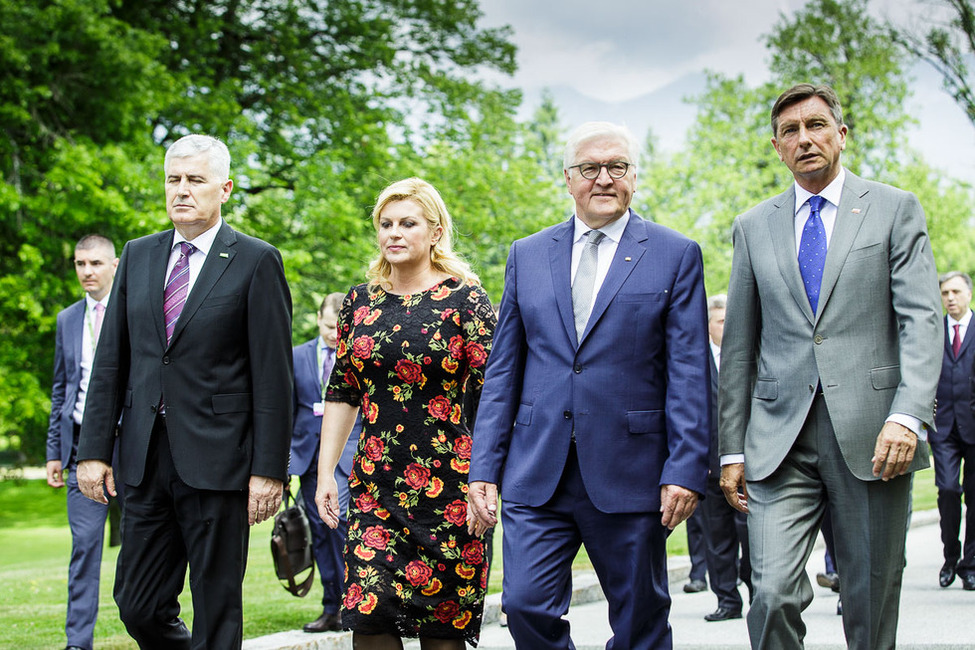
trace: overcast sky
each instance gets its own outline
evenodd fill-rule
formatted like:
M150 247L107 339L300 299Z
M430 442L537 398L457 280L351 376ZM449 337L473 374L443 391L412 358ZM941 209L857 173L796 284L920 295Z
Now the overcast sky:
M553 93L565 125L572 126L587 120L600 119L627 123L641 140L650 126L664 149L678 149L694 116L694 108L681 100L704 90L704 69L731 75L743 74L747 83L753 86L768 80L767 51L761 39L785 15L790 15L806 3L801 0L481 0L485 26L511 24L518 49L518 70L513 80L505 77L500 83L521 88L525 94L524 117L531 114L544 88ZM921 150L929 163L975 183L975 128L940 86L940 79L927 65L913 67L913 93L907 110L921 123L910 135L911 144ZM930 5L922 5L916 0L872 0L870 10L903 23L914 21L920 8L930 14Z

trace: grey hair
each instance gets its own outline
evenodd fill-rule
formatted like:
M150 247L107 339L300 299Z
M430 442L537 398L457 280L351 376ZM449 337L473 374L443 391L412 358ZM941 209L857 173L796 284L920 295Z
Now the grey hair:
M229 179L231 160L229 150L223 142L211 136L199 134L191 134L181 138L172 144L166 151L164 163L164 170L168 173L170 162L173 158L180 158L191 157L204 152L208 153L211 173L218 177L221 182Z
M719 309L726 309L727 303L727 294L718 294L712 296L708 299L707 306L709 314L712 310Z
M110 252L112 258L115 258L115 247L112 240L100 234L88 234L79 239L75 247L75 251L84 250L89 250L97 248L103 248Z
M597 139L607 139L621 141L625 144L629 161L633 165L637 165L639 154L639 144L630 129L625 126L607 122L594 121L585 123L577 127L570 133L566 142L563 159L563 169L565 170L577 162L576 157L583 144Z
M957 277L961 277L970 292L973 290L973 282L971 277L966 273L958 271L949 271L939 277L939 287L948 281Z

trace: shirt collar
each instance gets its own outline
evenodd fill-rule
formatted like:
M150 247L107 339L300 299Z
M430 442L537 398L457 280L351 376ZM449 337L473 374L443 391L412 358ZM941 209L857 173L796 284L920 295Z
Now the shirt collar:
M817 194L825 199L831 204L838 207L845 178L845 168L841 167L838 175L831 183ZM802 206L807 202L810 197L816 195L801 187L797 182L794 184L796 197L795 208L795 214L797 214Z
M216 224L193 239L190 243L199 251L203 253L204 257L207 256L218 232L223 223L222 217ZM180 234L178 230L174 230L174 238L172 243L171 252L179 242L188 241Z
M626 213L605 227L598 229L606 237L617 243L619 242L630 218L630 210L628 209ZM573 216L574 228L574 233L573 242L578 242L582 236L593 229L583 222L578 216Z
M957 321L947 314L949 328L953 327L956 324L961 324L966 330L969 325L973 314L970 308L963 315L961 319Z
M107 309L110 295L110 291L102 300L96 300L86 293L85 296L86 303L86 307L88 311L93 313L96 305L101 304Z

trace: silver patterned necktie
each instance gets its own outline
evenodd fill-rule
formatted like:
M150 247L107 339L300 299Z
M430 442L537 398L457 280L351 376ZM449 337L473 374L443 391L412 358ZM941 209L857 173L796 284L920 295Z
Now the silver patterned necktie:
M572 298L574 319L578 342L581 338L589 318L592 300L598 254L598 247L605 235L597 230L590 230L586 234L587 241L583 249L572 287Z

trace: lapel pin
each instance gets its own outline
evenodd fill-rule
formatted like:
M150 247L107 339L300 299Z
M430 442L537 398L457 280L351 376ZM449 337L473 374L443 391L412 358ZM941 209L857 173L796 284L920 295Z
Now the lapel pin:
M224 252L220 252L222 253L219 253L219 256L223 258L229 258L229 257L228 253Z
M628 262L631 261L631 257L625 257L624 260Z
M858 208L854 208L850 211L855 214L858 214L862 211Z

